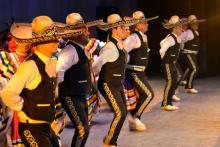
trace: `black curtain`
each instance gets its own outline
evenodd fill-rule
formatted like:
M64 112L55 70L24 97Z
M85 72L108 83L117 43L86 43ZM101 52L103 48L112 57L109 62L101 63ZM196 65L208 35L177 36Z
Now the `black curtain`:
M92 0L94 1L86 0L1 0L0 3L0 20L1 22L5 22L9 21L11 17L15 18L16 21L21 22L29 22L35 17L41 15L47 15L49 16L56 21L58 21L65 22L65 18L68 13L73 12L79 12L85 19L86 20L91 20L95 19L96 9L96 8L99 4L99 0Z

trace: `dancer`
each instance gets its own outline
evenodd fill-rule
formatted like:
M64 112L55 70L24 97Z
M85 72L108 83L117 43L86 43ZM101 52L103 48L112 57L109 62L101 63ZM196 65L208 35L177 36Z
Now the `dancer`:
M138 96L136 107L132 110L130 112L129 122L129 126L130 130L138 131L142 131L146 130L146 126L145 125L140 119L143 112L147 106L151 101L153 99L154 95L153 91L147 80L147 77L145 71L147 67L149 58L148 52L149 52L147 36L145 34L148 30L148 20L152 20L153 19L151 18L146 18L142 11L137 11L133 13L133 19L137 19L140 22L131 27L133 27L133 33L124 41L125 49L129 54L130 58L126 71L126 81L127 81L132 84L136 91ZM156 18L152 18L155 19L158 17L154 17Z
M68 40L67 45L60 53L58 57L58 62L57 67L58 75L59 93L59 97L63 107L66 112L71 120L73 124L75 129L75 133L72 139L71 147L84 147L86 143L89 133L88 109L86 103L86 99L92 95L92 83L90 66L90 56L88 50L85 48L89 41L89 34L88 28L82 17L79 13L72 13L66 16L66 24L73 28L75 26L81 26L82 34L76 37L67 38Z
M184 31L182 37L185 44L185 46L183 52L185 54L186 58L188 73L186 77L187 84L186 82L185 89L187 93L190 93L194 94L198 93L198 90L194 88L194 80L199 68L197 56L198 56L199 48L200 44L198 28L199 27L199 23L204 22L205 22L205 19L198 20L196 16L195 15L191 15L188 17L188 21L190 21L189 27L188 30Z
M129 21L125 21L117 14L113 14L108 16L106 24L99 26L100 29L105 30L110 32L109 39L105 46L100 52L98 59L93 63L93 68L97 75L99 73L98 87L100 92L106 100L109 105L114 113L114 117L111 124L108 134L104 137L104 143L103 147L117 147L117 140L124 122L127 114L125 103L125 97L123 87L121 82L124 77L124 73L127 60L127 53L123 47L123 40L126 36L124 25L130 26L135 22Z
M164 92L163 99L161 106L162 110L169 111L173 111L178 109L178 107L173 105L172 102L172 98L178 85L178 70L176 66L176 64L180 51L180 43L181 41L180 36L182 32L182 26L183 24L187 24L187 22L182 23L177 15L175 15L171 17L169 21L163 24L163 26L167 29L171 29L171 33L167 35L167 37L161 41L160 45L161 47L160 52L159 50L162 60L162 68L164 72L166 80L166 84Z

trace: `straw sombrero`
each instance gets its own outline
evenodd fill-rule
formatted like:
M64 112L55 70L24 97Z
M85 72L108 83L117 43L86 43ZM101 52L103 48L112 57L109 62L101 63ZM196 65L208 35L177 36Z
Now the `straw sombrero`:
M134 19L138 19L140 21L149 21L154 20L159 18L159 16L157 16L146 18L143 12L141 11L136 11L132 14L132 18Z
M71 13L69 14L68 14L66 18L66 22L65 29L79 29L85 27L91 27L99 25L103 23L103 20L102 19L98 20L96 20L88 22L84 22L84 20L82 16L78 13Z
M51 20L48 16L39 16L35 18L32 23L13 23L10 29L10 31L12 35L18 42L23 43L43 43L47 42L58 41L59 39L68 37L80 35L83 32L79 29L71 30L64 29L63 24L61 23L56 23Z
M166 22L162 22L163 27L166 29L171 29L178 26L189 24L191 22L188 20L184 20L184 21L179 18L179 16L175 15L173 16L168 20L163 20Z
M104 31L107 31L113 28L120 26L131 26L136 24L140 21L136 19L134 19L132 18L123 20L118 14L112 14L110 15L109 15L107 19L107 23L104 23L104 22L98 26L99 28L100 29Z

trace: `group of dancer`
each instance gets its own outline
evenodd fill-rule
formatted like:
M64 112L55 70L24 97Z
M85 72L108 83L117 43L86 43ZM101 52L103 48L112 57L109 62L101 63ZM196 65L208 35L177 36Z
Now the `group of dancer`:
M6 143L8 141L7 137L9 134L18 139L5 146L20 146L17 144L22 144L26 147L58 147L62 145L58 140L64 126L63 117L62 107L74 125L75 130L71 146L74 147L84 147L88 138L90 129L89 125L92 102L99 103L97 91L103 96L114 114L109 130L103 141L103 147L117 147L117 140L128 113L129 121L129 127L131 131L144 131L147 129L144 122L141 121L142 114L154 97L154 92L150 85L145 71L147 70L149 55L148 40L145 33L148 31L148 22L159 17L146 18L143 12L137 11L130 17L122 17L117 14L113 14L109 15L106 22L99 20L91 22L85 22L82 16L78 13L70 13L66 18L66 24L54 22L49 16L38 16L33 19L31 23L13 23L10 29L10 33L16 42L16 48L13 54L2 50L0 66L2 78L5 82L3 90L1 91L0 136L4 134ZM161 42L160 54L162 59L162 67L164 71L167 83L164 91L164 95L161 108L169 112L179 108L172 104L173 99L179 100L177 96L175 98L175 91L182 80L182 71L178 68L179 56L181 53L185 56L184 60L187 64L186 91L192 93L198 92L193 86L193 82L195 75L198 70L197 57L199 49L199 43L198 24L205 20L198 20L195 15L191 15L188 19L181 19L175 15L163 23L164 28L171 30L170 34ZM104 46L96 39L90 38L89 27L96 26L101 30L110 32ZM133 101L134 106L128 110L130 98L125 91L129 91L126 85L130 85L130 88L134 90L136 97ZM8 133L9 124L12 124L12 133ZM183 26L188 26L187 30L183 30ZM59 49L61 42L63 47Z
M168 23L172 25L163 24L164 28L171 29L171 33L167 35L165 39L163 39L160 43L161 48L159 52L161 56L162 62L162 68L164 72L166 80L166 84L164 92L163 99L161 106L162 109L170 111L178 110L178 107L173 105L171 101L180 101L180 98L175 95L176 90L182 81L184 81L185 87L185 92L194 94L198 93L198 90L194 88L193 84L195 77L198 72L198 67L199 67L197 58L199 50L199 45L200 45L198 29L199 23L207 21L204 19L198 20L195 15L191 15L187 18L180 19L177 15L172 16L168 22ZM182 63L182 68L181 66Z

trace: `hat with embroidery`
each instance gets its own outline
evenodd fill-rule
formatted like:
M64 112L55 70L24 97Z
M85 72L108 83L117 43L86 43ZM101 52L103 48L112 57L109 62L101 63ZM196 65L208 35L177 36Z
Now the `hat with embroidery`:
M67 15L66 20L66 24L65 28L68 29L75 29L85 27L91 27L99 25L103 23L103 20L102 19L98 20L91 21L89 22L85 22L82 16L78 13L71 13Z
M180 16L175 15L173 16L168 20L163 20L166 22L162 22L163 27L166 29L171 29L175 27L185 25L190 23L190 21L188 20L182 20L178 17Z
M33 19L32 23L13 23L10 29L10 31L12 35L18 42L25 43L40 43L55 42L53 41L58 42L59 39L68 37L80 35L82 32L83 31L79 29L71 30L66 29L64 24L60 23L55 23L50 17L46 16L38 16Z
M157 16L146 18L143 12L141 11L135 11L134 13L133 11L132 18L134 19L138 19L140 21L147 21L154 20L159 18L159 16Z
M140 21L132 18L128 19L122 19L120 15L116 14L112 14L110 15L109 15L107 19L107 23L100 24L98 27L99 27L99 29L106 31L107 31L113 28L121 26L131 26L138 23Z

